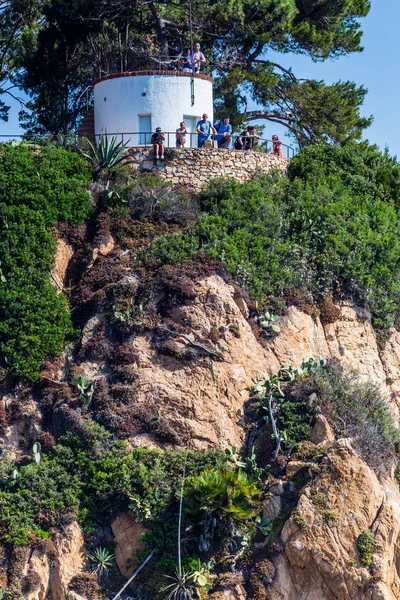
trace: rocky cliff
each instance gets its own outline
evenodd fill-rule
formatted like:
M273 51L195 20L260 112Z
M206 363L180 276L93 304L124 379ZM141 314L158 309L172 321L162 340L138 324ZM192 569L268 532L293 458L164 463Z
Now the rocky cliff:
M279 320L280 334L268 337L258 330L244 294L224 276L195 272L191 277L172 271L162 274L163 285L151 295L152 310L138 316L142 327L125 331L122 342L109 340L110 314L92 296L133 298L141 286L140 274L126 266L121 248L109 239L83 274L79 294L84 288L86 305L93 304L83 325L79 348L43 371L39 403L35 394L4 432L3 443L8 455L24 454L28 439L37 439L44 426L42 400L52 392L51 432L74 421L81 409L60 400L60 388L65 387L66 369L97 385L91 407L104 420L113 418L114 427L131 446L164 447L171 443L200 449L245 447L251 429L247 416L252 404L252 385L261 372L276 373L282 365L298 367L305 357L335 358L347 369L356 369L360 378L377 383L390 401L390 409L397 420L400 383L399 334L394 328L384 343L378 343L367 311L348 304L324 306L308 314L292 305ZM389 599L400 598L400 497L394 462L381 464L378 456L373 469L353 446L352 439L336 436L322 414L315 421L310 438L266 483L263 516L279 526L278 543L258 542L249 563L238 574L216 580L212 596L262 598L273 600ZM66 599L71 580L85 569L84 543L76 523L58 534L53 562L40 547L29 555L23 571L36 574L34 590L28 594L29 600ZM111 528L120 558L117 563L125 577L133 571L125 568L141 546L138 525L122 514ZM371 563L363 566L357 546L358 536L368 529L374 537ZM57 280L62 287L71 257L64 242L59 245ZM115 278L93 292L97 271L112 273ZM259 560L271 562L270 579L256 575ZM3 398L3 407L14 405L22 391L17 391ZM144 426L147 419L155 417L155 427ZM257 450L262 454L264 442L260 437Z
M8 600L112 599L146 558L150 559L121 597L145 600L208 598L212 600L387 600L400 597L398 450L400 374L398 211L385 178L392 163L375 151L359 151L312 147L293 160L285 178L276 173L247 180L262 158L243 158L251 169L237 175L246 183L219 179L198 193L186 188L185 176L173 186L155 174L142 175L131 167L91 175L73 153L21 153L34 174L41 169L42 205L36 206L36 178L26 179L2 218L0 313L6 319L0 325L0 583ZM46 174L48 165L65 164L70 167L53 178ZM13 206L24 198L32 199L33 208ZM17 152L10 148L6 157L12 167ZM75 184L66 173L79 174ZM14 165L7 175L14 182Z

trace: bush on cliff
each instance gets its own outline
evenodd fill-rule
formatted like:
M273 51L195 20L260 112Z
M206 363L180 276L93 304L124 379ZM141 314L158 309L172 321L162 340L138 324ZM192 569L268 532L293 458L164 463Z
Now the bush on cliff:
M285 400L282 421L278 424L283 428L287 428L291 434L302 420L310 422L317 411L322 413L328 420L338 438L349 437L365 461L373 467L381 467L388 464L394 458L400 438L398 429L390 412L389 401L384 396L378 384L361 379L356 372L345 371L337 360L329 360L323 369L318 369L310 375L296 380L285 389ZM293 440L301 442L301 436Z
M66 302L50 284L50 272L54 264L55 244L48 227L59 221L66 221L72 224L80 223L90 213L90 199L87 187L90 175L84 162L77 154L57 147L47 147L36 153L24 147L3 146L0 155L0 360L7 367L12 376L27 380L35 380L38 376L41 363L49 355L61 352L72 329Z
M47 225L52 225L61 220L76 225L80 223L90 214L90 201L87 185L91 177L86 162L75 152L56 146L43 147L37 153L24 146L2 146L0 154L0 201L8 205L19 206L23 205L42 214Z
M18 465L4 459L0 465L0 544L27 545L36 543L40 538L47 537L51 528L74 519L78 515L86 533L91 534L99 523L109 522L117 513L130 507L139 522L144 516L135 502L138 497L141 506L146 507L146 526L152 533L152 544L162 551L174 551L177 528L178 499L184 463L188 477L199 475L205 469L227 469L225 454L217 451L186 451L171 449L164 451L138 448L130 452L126 444L116 440L100 426L90 421L81 423L81 428L63 438L47 453L43 453L40 465L33 461L24 465Z
M399 215L394 201L398 198L390 185L380 183L384 171L386 179L396 179L397 169L393 160L368 147L365 158L357 146L338 148L319 146L302 151L293 161L288 178L265 176L240 184L232 180L215 180L198 197L205 214L187 232L162 237L155 241L151 254L160 264L182 262L198 250L220 259L239 284L247 288L253 297L267 304L283 302L293 289L309 298L317 301L333 292L336 298L349 297L371 309L376 325L391 326L397 314L400 291L400 260ZM359 178L352 172L357 164L364 167Z

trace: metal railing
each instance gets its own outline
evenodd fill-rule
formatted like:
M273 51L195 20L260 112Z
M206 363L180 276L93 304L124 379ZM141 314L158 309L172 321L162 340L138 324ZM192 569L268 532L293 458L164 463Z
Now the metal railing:
M18 141L32 147L34 149L48 145L58 145L66 147L78 147L80 138L77 134L69 134L65 136L28 136L20 134L0 134L0 144L6 142ZM141 148L148 148L153 146L151 139L154 132L116 132L114 133L104 133L95 135L95 139L98 140L105 137L110 138L115 136L117 140L130 147ZM273 145L272 139L259 138L253 146L252 151L257 152L272 153ZM166 148L177 148L176 131L171 132L163 132L165 137L164 144ZM186 133L186 140L184 148L198 148L198 132ZM294 156L296 152L294 148L286 144L282 143L284 157L290 159ZM233 134L228 150L234 150L234 144L239 134Z
M154 132L120 132L108 133L95 134L96 141L106 137L116 137L117 141L132 147L139 148L147 148L153 145L151 139ZM273 141L269 139L260 138L255 140L251 150L257 152L273 153ZM176 131L171 132L162 132L164 136L164 146L167 148L179 147L177 145ZM186 140L184 148L198 148L198 132L188 132L186 135ZM290 159L296 154L295 150L292 146L282 143L284 157ZM239 135L237 133L232 136L228 150L234 150L234 144Z

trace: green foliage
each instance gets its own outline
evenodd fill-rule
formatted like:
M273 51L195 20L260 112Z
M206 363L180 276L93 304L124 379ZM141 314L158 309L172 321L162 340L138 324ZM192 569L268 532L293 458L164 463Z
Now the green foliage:
M300 515L297 513L293 513L292 516L293 521L304 531L305 531L308 529L308 525L306 520L304 516Z
M256 456L253 445L251 449L251 454L242 460L237 454L237 450L235 446L230 449L226 449L225 452L228 461L233 463L236 467L240 469L244 469L248 476L253 479L259 483L261 483L269 477L269 470L270 466L268 465L265 467L258 467L256 460Z
M243 522L254 516L258 498L261 494L261 490L257 486L243 471L238 471L215 469L206 470L199 475L188 480L188 489L186 493L190 509L190 513L194 514L204 512L208 513L216 511L220 511L238 522Z
M41 214L47 226L54 224L59 220L68 222L74 225L81 223L90 213L90 199L87 187L90 178L90 174L85 162L77 153L66 150L60 147L50 146L35 152L23 146L13 147L8 145L3 147L0 156L0 203L4 203L9 206L19 206L23 205Z
M267 416L262 417L271 424L273 437L276 441L275 458L279 455L282 442L287 450L291 450L300 442L308 438L312 418L312 414L307 403L307 399L298 399L294 402L285 396L284 385L294 381L298 378L305 377L325 368L325 360L312 358L302 361L302 366L296 369L291 366L286 368L281 368L277 374L271 376L263 372L263 378L258 381L254 388L257 393L261 409L267 412Z
M308 438L314 417L317 411L325 415L338 437L350 437L366 462L375 467L393 458L399 439L399 431L395 425L389 409L388 400L383 397L378 385L360 379L355 372L345 372L337 361L310 360L303 361L301 369L281 369L274 377L263 373L263 378L255 386L262 410L269 414L264 419L272 425L273 437L277 440L276 457L282 443L286 449L292 448L300 442ZM310 493L314 502L325 504L325 498L318 490L311 488Z
M255 77L252 81L253 95L261 105L265 105L271 97L283 115L290 111L291 117L286 119L289 132L296 141L300 147L323 143L329 143L345 145L355 140L361 139L363 130L373 122L372 117L363 117L359 114L368 90L362 86L357 86L352 82L343 80L328 86L322 81L310 79L299 81L290 74L285 73L280 76L281 84L278 91L265 84L265 77Z
M316 488L310 488L310 496L313 503L313 504L319 508L325 508L327 504L327 499L325 495L321 491Z
M355 372L345 372L338 362L329 360L324 368L313 373L309 376L293 382L285 389L286 399L294 406L300 402L301 412L310 418L317 409L325 415L338 437L350 437L356 447L368 464L375 466L381 465L393 458L399 439L399 432L394 423L389 408L388 400L383 396L379 386L371 382L360 379Z
M357 542L357 548L359 552L360 560L361 564L365 566L369 566L372 564L373 554L375 547L375 535L369 530L364 530L359 536Z
M277 319L278 321L278 317L272 314L268 311L265 311L265 312L261 314L257 317L260 327L265 330L271 329L274 333L279 333L281 328L277 325L276 324Z
M39 6L37 0L29 0L31 1L1 2L0 20L1 24L0 51L2 58L0 65L0 120L8 121L8 112L10 108L6 103L11 97L7 91L13 87L11 82L14 71L18 68L15 61L15 52L18 47L24 29L28 24L33 22L40 14L38 11Z
M263 519L261 518L263 517L257 516L255 520L255 525L256 529L260 531L262 535L267 536L272 531L273 525L271 520L267 518Z
M351 144L343 148L332 146L310 146L298 154L291 160L289 168L290 179L299 179L306 181L316 181L324 180L336 186L339 179L355 196L360 194L374 196L387 200L393 199L398 204L399 185L398 181L400 169L397 163L396 157L391 157L386 150L382 153L376 146L371 146L365 143L355 145Z
M322 515L322 519L323 523L329 526L337 526L339 522L339 518L335 512L330 510L331 511L325 511Z
M138 494L130 496L130 500L129 509L136 522L141 522L145 520L149 520L152 516L150 507L149 503L142 500Z
M321 145L306 149L293 159L288 179L275 176L266 176L240 184L231 180L217 180L199 194L199 200L206 214L182 235L174 234L156 239L152 252L159 264L182 262L199 250L221 260L228 272L264 306L281 306L295 289L298 296L310 300L318 301L331 293L336 297L352 298L370 309L376 326L392 326L399 309L398 299L400 291L400 249L398 203L398 169L395 160L365 145L336 148Z
M73 333L65 299L62 295L57 295L55 288L49 284L49 273L34 272L30 278L29 273L20 268L7 282L7 287L0 286L0 357L8 368L10 375L20 379L34 381L38 377L41 364L47 356L61 353L65 346L65 341Z
M127 147L128 143L124 143L123 141L117 142L117 135L111 136L105 134L100 136L97 145L93 145L89 140L90 149L89 153L82 152L82 155L89 160L95 169L99 171L103 169L112 169L122 162L127 157L128 153Z
M146 522L149 545L159 551L160 561L170 566L174 564L178 498L181 474L186 458L186 452L170 449L165 451L136 449L131 453L123 442L116 441L100 426L88 421L79 432L70 433L47 453L42 453L40 464L33 462L18 467L18 477L14 478L15 465L10 461L1 461L0 466L0 544L27 545L36 538L47 534L50 529L66 519L74 518L79 513L82 526L87 533L93 532L97 524L111 518L139 497L141 505L150 510L141 515ZM190 477L195 477L207 469L218 469L227 468L223 453L213 452L188 451L186 471Z
M133 298L127 299L127 308L121 309L120 311L116 305L112 305L113 317L122 322L128 322L132 320L135 316L136 312L138 312L138 316L143 319L143 307L141 303L138 308L135 305Z
M9 369L10 374L18 378L34 380L38 377L40 365L47 356L57 354L63 350L67 337L71 335L72 329L65 299L56 293L54 286L50 285L50 273L54 262L55 244L47 228L59 220L77 224L89 215L90 197L86 188L89 180L89 174L84 162L77 154L60 148L48 147L36 153L22 146L4 146L0 156L0 260L2 277L0 283L0 358Z
M35 442L33 445L33 449L32 449L34 460L38 465L41 461L41 445L39 442Z

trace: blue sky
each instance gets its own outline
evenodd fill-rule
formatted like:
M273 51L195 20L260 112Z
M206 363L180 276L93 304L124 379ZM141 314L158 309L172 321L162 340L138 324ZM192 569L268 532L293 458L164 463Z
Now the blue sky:
M374 115L374 123L365 133L365 137L382 148L388 145L391 153L400 155L400 77L398 77L400 60L400 35L399 31L400 15L400 0L372 0L372 8L367 18L362 20L364 52L321 63L314 63L304 56L280 55L270 57L284 66L292 68L297 77L322 79L329 84L341 79L354 81L359 85L363 84L369 91L362 110L364 115ZM14 103L8 124L0 122L0 134L15 134L20 132L17 114L20 106ZM264 136L270 138L273 133L277 133L285 142L283 128L267 123Z
M282 55L274 55L271 59L286 67L291 66L296 77L321 79L327 83L350 80L369 89L362 110L364 116L374 115L374 123L366 130L363 136L383 149L387 144L391 153L400 156L400 79L399 75L400 53L400 0L372 0L372 7L368 17L361 21L364 34L362 42L364 49L362 53L354 54L334 60L329 60L322 63L314 63L304 56ZM284 128L267 122L264 137L271 138L272 133L277 133L284 142Z

